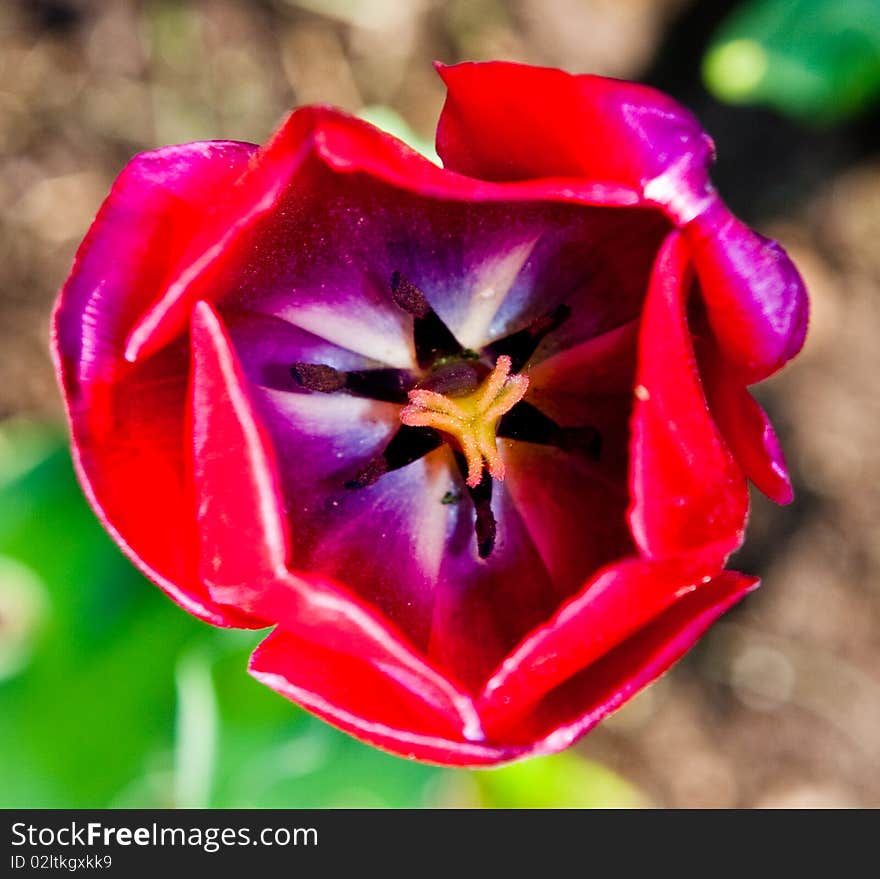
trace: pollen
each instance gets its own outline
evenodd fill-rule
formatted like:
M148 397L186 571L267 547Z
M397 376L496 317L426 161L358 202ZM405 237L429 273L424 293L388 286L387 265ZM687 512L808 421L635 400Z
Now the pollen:
M484 467L493 478L503 481L505 469L496 444L496 430L499 419L510 410L524 397L529 385L528 377L521 374L510 375L512 364L510 356L498 356L494 369L477 388L467 395L452 397L432 390L416 389L409 391L409 404L401 410L400 417L403 424L412 427L429 427L440 431L452 440L464 456L468 471L466 484L474 489L481 483Z

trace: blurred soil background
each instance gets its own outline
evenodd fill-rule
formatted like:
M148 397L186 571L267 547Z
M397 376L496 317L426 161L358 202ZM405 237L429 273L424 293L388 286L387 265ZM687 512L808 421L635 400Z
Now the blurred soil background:
M61 421L60 403L47 351L48 314L78 244L117 173L134 153L169 143L225 138L262 142L292 105L326 101L353 112L376 106L397 112L420 138L430 141L445 92L429 62L503 58L644 81L668 91L695 111L719 148L715 183L738 214L784 244L806 278L814 304L810 335L802 357L758 392L779 427L796 482L797 501L782 510L756 496L748 541L735 564L763 576L764 587L722 620L684 662L582 741L578 753L627 781L644 801L668 807L880 807L880 228L880 118L874 110L854 120L817 128L768 110L720 104L703 88L700 62L716 28L736 3L707 0L453 0L201 0L1 0L0 25L0 419ZM423 803L471 804L474 793L453 774L436 783Z

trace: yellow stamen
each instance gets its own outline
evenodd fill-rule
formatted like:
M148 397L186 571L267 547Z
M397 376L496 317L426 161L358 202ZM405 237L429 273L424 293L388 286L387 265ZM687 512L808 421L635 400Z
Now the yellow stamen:
M496 429L498 420L524 397L530 381L524 374L510 375L512 364L510 357L503 355L498 358L494 369L481 385L468 395L453 398L434 391L416 389L409 392L410 403L402 409L400 416L402 423L409 426L430 427L444 432L456 442L464 456L468 467L467 485L475 489L481 482L484 466L493 478L503 480L506 471L496 446Z

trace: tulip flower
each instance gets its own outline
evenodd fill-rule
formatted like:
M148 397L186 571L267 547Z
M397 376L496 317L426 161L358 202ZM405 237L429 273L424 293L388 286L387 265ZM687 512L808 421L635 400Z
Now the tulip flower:
M757 584L755 578L723 568L744 537L748 479L780 503L792 498L784 461L770 423L747 389L792 358L804 341L807 307L802 281L782 249L733 218L708 180L713 145L691 114L666 96L640 85L504 62L438 68L449 90L436 136L442 169L375 127L328 107L295 110L264 147L232 142L194 143L141 154L123 170L81 247L54 314L53 347L70 421L74 457L83 488L104 525L143 572L187 611L214 625L273 629L252 656L254 677L349 733L400 755L452 765L491 764L565 748L676 661L714 620Z

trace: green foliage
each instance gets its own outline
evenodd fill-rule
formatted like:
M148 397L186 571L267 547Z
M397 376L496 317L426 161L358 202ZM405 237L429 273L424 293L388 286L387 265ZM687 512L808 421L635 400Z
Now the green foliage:
M707 86L719 99L732 103L765 104L793 117L820 124L836 123L856 115L871 106L880 95L880 0L752 0L739 6L719 29L704 58L703 76Z
M614 773L597 763L585 760L570 752L564 752L553 756L520 762L498 770L486 770L474 773L482 806L498 808L592 808L598 806L605 808L637 808L647 806L647 801L639 791Z

